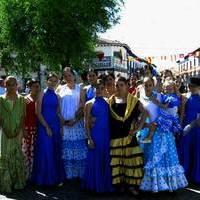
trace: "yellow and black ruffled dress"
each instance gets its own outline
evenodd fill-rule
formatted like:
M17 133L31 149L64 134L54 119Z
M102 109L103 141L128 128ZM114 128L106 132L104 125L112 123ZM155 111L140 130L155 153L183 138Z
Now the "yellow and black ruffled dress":
M109 99L110 109L111 114L110 125L111 142L110 145L111 164L112 174L112 181L113 185L120 184L137 185L139 186L143 177L143 155L142 151L139 146L137 141L136 136L130 136L129 134L133 120L137 121L140 113L138 107L139 103L137 98L129 94L127 98L127 103L119 103L121 104L115 103L114 96Z

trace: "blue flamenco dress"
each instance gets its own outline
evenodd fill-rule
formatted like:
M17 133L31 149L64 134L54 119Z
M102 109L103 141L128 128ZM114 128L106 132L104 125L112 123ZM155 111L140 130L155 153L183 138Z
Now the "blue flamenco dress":
M42 108L41 112L43 117L48 124L52 131L52 137L48 136L45 128L40 122L38 125L38 129L35 147L34 161L33 166L32 178L32 182L37 185L42 185L46 186L51 185L57 185L65 180L65 176L64 167L61 156L61 140L62 142L61 133L60 120L57 114L57 109L59 101L57 96L53 90L47 89L44 93L42 104Z
M180 162L183 166L185 171L185 174L189 181L190 181L196 184L200 184L200 127L194 127L186 136L182 136L180 140L179 147L178 149ZM183 121L183 125L184 127L189 124L194 120L195 120L199 117L200 111L200 96L197 94L190 94L188 95L185 107L185 116Z
M83 188L88 190L93 191L100 193L105 192L109 192L113 191L112 184L112 180L110 164L110 153L109 146L110 142L109 119L109 107L107 103L104 99L103 97L96 97L90 101L94 101L92 106L91 113L94 118L96 118L95 123L91 131L91 136L95 144L95 148L93 149L89 149L87 157L86 166L86 170L82 180L82 186Z
M86 97L85 95L86 102L94 98L96 94L96 89L91 85L89 85L85 87L86 89L86 95L85 93Z
M156 192L163 191L174 191L180 188L186 187L188 183L184 174L184 169L179 163L175 142L174 133L179 132L181 128L178 117L177 112L177 108L180 103L180 99L174 94L170 94L166 95L162 95L161 99L161 103L165 104L169 102L169 107L166 109L159 109L159 115L156 121L158 126L153 136L151 145L149 151L148 158L144 170L144 176L140 188L141 190L148 191Z

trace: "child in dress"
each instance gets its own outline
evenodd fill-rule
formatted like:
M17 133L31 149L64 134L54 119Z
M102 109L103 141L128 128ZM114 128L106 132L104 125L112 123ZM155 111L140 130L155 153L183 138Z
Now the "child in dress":
M180 105L180 99L176 93L175 92L175 85L173 81L169 80L170 81L166 81L163 86L165 94L161 95L160 101L154 96L157 94L153 93L152 92L152 96L149 98L152 102L160 107L159 112L159 116L154 124L154 126L151 126L149 129L149 135L142 141L140 142L145 143L151 143L151 140L156 129L156 128L158 125L163 127L163 129L168 129L170 128L173 133L178 133L181 131L181 127L179 118L178 113L178 109Z

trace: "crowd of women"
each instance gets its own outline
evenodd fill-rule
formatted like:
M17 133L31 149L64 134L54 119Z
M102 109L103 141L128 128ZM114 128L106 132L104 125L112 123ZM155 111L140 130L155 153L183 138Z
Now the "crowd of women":
M195 120L199 118L200 108L200 77L190 78L188 93L184 94L180 93L180 83L179 79L174 78L172 73L168 70L162 77L157 75L147 66L143 77L138 77L138 74L132 74L128 80L120 75L116 77L111 73L99 74L93 70L89 70L87 76L88 85L77 83L74 71L70 68L66 67L63 72L62 85L57 74L49 73L46 79L47 88L42 92L38 80L28 80L29 93L25 97L20 95L17 90L18 84L15 77L9 76L4 80L5 94L0 96L0 124L1 128L0 161L0 192L10 192L14 189L23 189L27 182L41 186L60 186L67 180L76 178L80 180L80 187L85 190L93 191L98 193L107 192L121 192L128 191L137 196L139 190L153 192L167 191L172 192L187 186L189 182L200 184L200 129Z

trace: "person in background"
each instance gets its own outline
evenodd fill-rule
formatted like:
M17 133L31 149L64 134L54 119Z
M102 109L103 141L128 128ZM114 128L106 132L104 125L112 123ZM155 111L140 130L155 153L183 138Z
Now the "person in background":
M163 78L163 83L167 78L173 81L174 79L174 77L172 71L167 69L167 70L164 71Z
M0 78L0 95L2 95L6 93L6 88L5 87L4 80L1 76Z
M98 76L98 75L97 71L93 70L94 69L89 69L87 76L87 78L89 85L84 87L85 94L85 98L86 102L90 100L95 97L95 89L94 87L96 83Z
M45 91L40 93L39 97L36 102L36 113L39 121L36 140L33 167L31 180L34 184L44 186L61 185L65 178L64 168L61 156L61 147L62 141L61 122L63 122L60 112L60 101L58 95L54 92L59 80L58 75L54 73L50 73L46 80L47 88Z
M5 80L6 93L0 97L0 126L2 129L2 135L0 149L0 193L4 192L9 193L14 189L22 189L25 187L26 181L25 164L24 157L21 146L22 146L22 140L24 127L25 111L25 102L24 98L17 93L17 86L18 86L16 78L12 76L8 76Z
M24 135L22 148L25 156L26 171L27 179L30 180L32 171L33 163L34 151L34 147L36 138L37 124L37 119L35 107L36 107L36 102L38 99L38 98L40 91L40 86L39 81L35 80L36 79L32 79L27 82L27 85L29 88L30 93L25 97L26 105L26 109L25 126L26 134Z
M82 178L84 173L87 155L87 148L85 138L86 140L86 135L84 127L84 122L83 118L84 114L85 94L83 90L75 81L75 76L74 72L70 67L66 67L63 72L66 83L59 89L58 94L61 99L61 113L64 120L63 132L62 143L62 157L66 174L66 178L69 179L78 178Z
M130 82L129 83L130 85L128 90L130 94L136 95L134 94L136 94L137 84L138 78L137 74L132 74L130 77Z
M179 113L181 124L183 121L185 109L185 106L186 98L184 94L182 94L180 89L181 87L181 79L180 77L176 77L175 84L175 92L180 99L180 104L178 110L178 115Z
M145 118L144 111L142 106L137 97L135 97L128 92L128 83L125 77L119 77L116 82L116 94L112 96L109 100L110 112L110 133L111 137L110 148L111 163L112 175L112 183L117 190L123 192L126 186L133 195L138 195L138 188L141 182L143 175L143 154L140 148L136 138L136 134L143 126Z
M96 86L96 97L86 103L85 108L85 126L88 137L88 144L89 150L87 158L86 168L84 176L82 182L82 187L88 190L94 191L100 193L105 192L109 192L113 191L112 185L112 181L110 165L110 150L109 146L110 142L110 136L109 113L109 106L104 97L106 93L104 80L98 79ZM91 124L91 118L95 118L94 124Z
M200 128L199 126L195 126L195 123L198 123L198 119L200 116L200 78L198 77L192 77L194 78L190 78L189 86L190 92L186 94L186 99L184 107L185 108L184 113L183 123L184 131L185 136L182 136L180 140L179 149L179 157L180 161L184 168L186 176L190 182L197 184L200 184Z
M113 73L109 72L108 71L105 75L105 81L106 93L106 97L109 98L115 93L115 77Z

